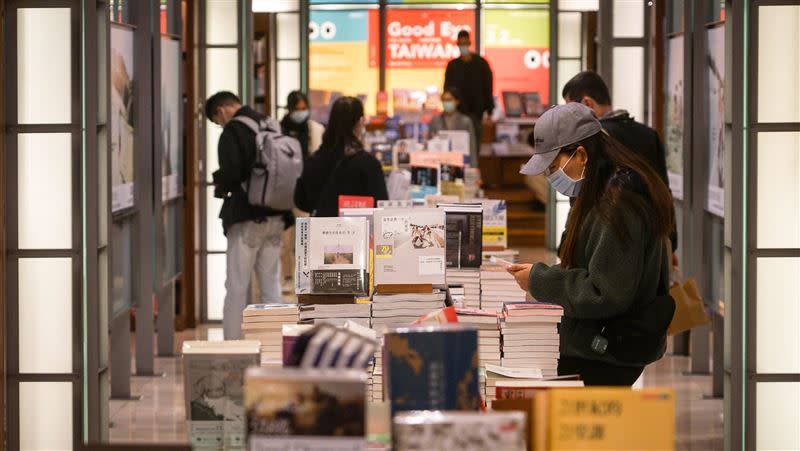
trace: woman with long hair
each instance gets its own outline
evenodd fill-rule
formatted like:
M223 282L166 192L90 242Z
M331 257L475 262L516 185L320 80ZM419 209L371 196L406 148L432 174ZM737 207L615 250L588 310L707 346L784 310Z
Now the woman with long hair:
M339 195L366 196L374 197L375 201L388 199L388 195L381 163L365 151L361 138L365 130L365 120L363 106L360 100L352 97L341 97L334 102L320 148L306 160L304 169L295 189L295 203L299 209L310 213L314 216L337 216Z
M557 303L565 309L560 331L559 374L579 374L587 385L631 385L641 374L645 366L663 355L666 329L675 306L668 296L668 237L674 221L669 190L647 162L608 135L586 106L576 102L552 108L540 117L534 129L534 155L521 172L530 175L545 174L553 188L572 199L573 205L567 222L566 236L560 251L561 264L550 266L541 263L509 265L508 269L520 285L539 301ZM634 326L647 331L632 339Z

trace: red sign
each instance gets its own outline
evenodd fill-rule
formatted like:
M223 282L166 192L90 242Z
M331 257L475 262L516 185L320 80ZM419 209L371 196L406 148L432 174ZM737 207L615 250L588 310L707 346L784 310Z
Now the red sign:
M386 68L444 68L449 61L460 56L457 41L458 32L464 29L472 33L475 21L474 11L468 10L388 10L386 22ZM377 20L370 20L370 54L377 53L379 42L379 34ZM374 68L376 61L369 61ZM474 52L474 36L472 50Z
M341 216L342 209L353 208L374 208L374 198L370 196L353 196L339 195L339 215Z
M490 61L494 76L495 94L502 102L502 91L531 92L538 92L543 105L548 105L550 101L547 87L549 86L549 49L545 48L486 48L484 57Z

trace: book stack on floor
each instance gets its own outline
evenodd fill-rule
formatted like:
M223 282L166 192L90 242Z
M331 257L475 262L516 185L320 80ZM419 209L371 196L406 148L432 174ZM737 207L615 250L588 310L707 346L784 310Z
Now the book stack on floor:
M487 400L486 383L486 373L485 369L487 365L501 365L501 349L499 323L497 313L493 311L474 309L457 309L458 322L475 327L478 331L479 384L479 390L484 400Z
M543 377L555 377L557 373L559 353L559 337L557 326L561 321L563 314L563 307L554 304L535 302L521 302L504 304L501 326L503 359L501 364L505 367L518 368L533 368L540 369Z
M505 266L499 264L485 263L481 268L480 274L481 282L481 298L480 307L484 310L493 310L497 312L501 312L503 308L503 304L507 302L526 302L527 292L521 289L514 278L505 268Z
M253 304L247 306L243 312L242 334L245 340L253 340L261 343L261 365L279 367L283 364L283 324L297 324L299 317L297 304Z
M325 323L337 326L343 326L348 319L366 327L370 326L371 305L367 302L358 302L360 303L340 304L322 304L304 305L300 306L300 324L320 324Z

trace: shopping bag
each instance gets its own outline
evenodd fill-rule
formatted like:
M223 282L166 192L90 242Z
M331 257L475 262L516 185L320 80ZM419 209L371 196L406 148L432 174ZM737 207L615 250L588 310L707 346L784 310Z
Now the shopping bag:
M672 335L683 332L708 323L709 319L695 280L691 278L682 283L677 283L672 286L670 290L670 294L675 302L675 313L668 329L668 334Z

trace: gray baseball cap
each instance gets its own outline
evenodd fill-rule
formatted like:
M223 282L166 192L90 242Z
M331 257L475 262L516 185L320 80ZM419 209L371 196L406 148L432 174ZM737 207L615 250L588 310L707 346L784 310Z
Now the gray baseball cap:
M546 111L536 122L534 130L534 154L519 172L526 175L538 175L544 173L556 157L560 149L579 142L596 134L602 130L601 124L594 116L591 109L580 103L573 102L563 105L558 105Z

